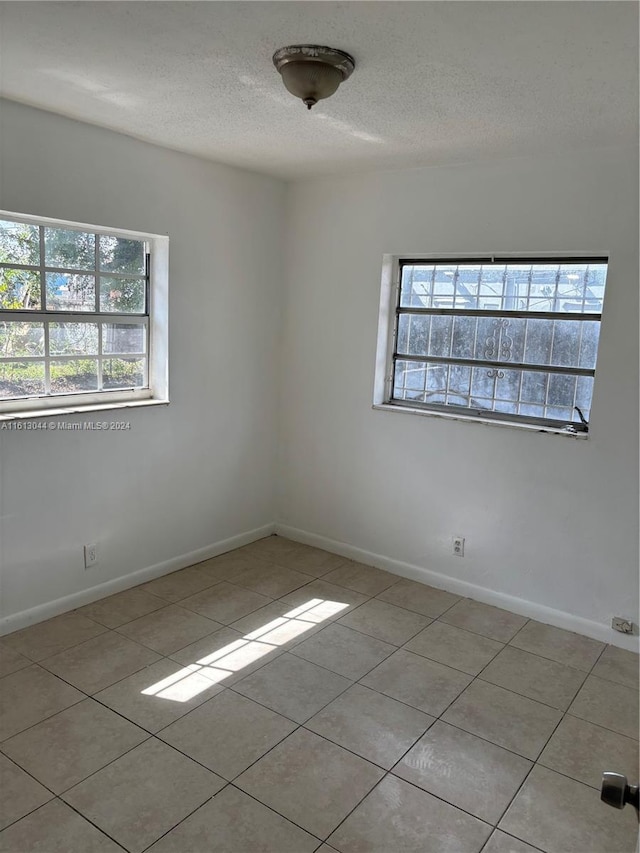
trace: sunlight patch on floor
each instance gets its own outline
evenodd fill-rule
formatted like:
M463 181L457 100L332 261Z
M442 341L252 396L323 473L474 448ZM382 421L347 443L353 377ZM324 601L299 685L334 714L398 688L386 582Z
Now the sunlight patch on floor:
M246 667L320 623L348 607L346 603L315 598L305 603L242 637L201 658L195 663L182 668L175 673L142 690L142 694L179 702L185 702L207 689Z

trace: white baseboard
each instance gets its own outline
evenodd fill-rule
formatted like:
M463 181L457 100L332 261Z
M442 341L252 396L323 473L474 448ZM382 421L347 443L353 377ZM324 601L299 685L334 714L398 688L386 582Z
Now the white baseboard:
M638 635L625 635L613 630L610 626L520 598L502 593L420 567L367 551L351 545L280 523L276 523L275 532L284 537L309 545L379 568L408 579L419 581L444 590L516 613L559 628L578 633L609 644L636 652L640 650Z
M92 587L5 617L0 618L0 636L48 619L113 594L121 592L169 573L195 564L251 543L275 532L275 524L268 524L156 564L136 571L130 574L107 581Z

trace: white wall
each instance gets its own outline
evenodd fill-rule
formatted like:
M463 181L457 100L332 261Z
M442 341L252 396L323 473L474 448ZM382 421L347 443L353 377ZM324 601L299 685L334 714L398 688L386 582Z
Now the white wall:
M610 150L544 160L515 160L492 165L413 170L301 181L288 189L276 180L199 160L17 104L0 102L0 209L170 235L170 406L126 412L132 429L125 433L0 431L0 611L8 631L22 615L66 596L81 596L105 581L126 587L129 575L277 521L286 529L441 573L451 589L463 582L606 625L614 614L638 619L638 386L637 159L634 151ZM587 441L502 428L376 411L371 409L381 266L383 253L458 252L609 252L611 258L590 435ZM90 573L83 570L82 543L98 541L101 565ZM464 560L450 555L452 533L467 537ZM282 288L282 244L286 245L286 293ZM280 353L280 310L285 305L285 335ZM275 469L278 420L280 427L279 462Z
M272 522L276 443L277 346L281 299L281 249L284 184L271 178L206 162L58 116L5 101L0 103L0 209L170 235L170 406L100 415L61 417L56 420L129 420L129 432L0 432L0 583L3 615L15 614L118 578L171 559ZM98 542L100 563L96 569L84 572L82 544Z
M614 614L638 619L638 389L637 151L611 149L553 159L520 159L489 165L400 171L297 182L288 193L284 360L283 364L279 518L285 530L303 531L445 575L452 589L461 581L606 625ZM382 254L530 252L611 253L589 439L582 440L515 429L376 411L371 409ZM461 559L451 555L451 535L466 536L466 556Z

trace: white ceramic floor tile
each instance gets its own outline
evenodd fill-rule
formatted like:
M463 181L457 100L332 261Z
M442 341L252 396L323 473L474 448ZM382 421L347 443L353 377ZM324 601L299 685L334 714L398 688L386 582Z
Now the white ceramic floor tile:
M293 648L292 654L319 665L355 681L362 677L395 651L396 647L353 630L343 625L331 624Z
M149 737L148 733L91 699L86 699L4 742L1 748L10 758L56 794L62 793Z
M499 825L501 829L545 851L567 853L605 853L611 851L617 853L635 853L639 825L635 811L629 808L619 811L603 803L597 790L542 767L536 765Z
M82 693L35 664L11 674L0 680L0 742L30 727L86 698Z
M319 838L325 838L363 798L384 775L382 770L332 743L300 728L239 777L234 784Z
M235 684L233 690L271 709L296 722L302 723L334 699L352 684L349 680L314 664L286 653Z
M510 642L512 646L576 668L588 673L604 649L605 644L581 635L531 620L526 624Z
M94 699L150 732L154 733L166 727L224 689L222 684L213 682L199 667L187 667L168 659L162 659L95 694Z
M421 614L431 618L437 618L459 601L460 597L449 592L420 583L405 579L401 579L393 586L379 594L376 598Z
M132 853L139 853L195 810L225 785L223 780L177 751L155 739L150 739L63 794L63 799Z
M389 770L434 721L433 717L356 683L307 722L305 727L372 762Z
M441 663L472 675L477 675L503 648L502 644L490 639L463 630L440 621L435 621L404 645L405 649L424 656Z
M560 711L491 684L476 680L468 687L443 715L443 720L530 759L536 759L555 729L562 716Z
M48 670L86 693L91 694L99 691L158 660L159 656L156 652L115 632L110 631L43 661L42 665Z
M51 801L0 833L0 853L122 853L122 848L58 799Z
M607 646L592 671L592 675L621 684L632 689L638 690L640 662L639 654L612 646Z
M467 686L472 680L471 676L423 657L401 649L389 657L362 679L364 685L434 716L439 716L447 707Z
M374 598L366 602L339 619L339 623L360 631L365 634L375 637L396 646L401 646L431 623L431 619L422 615Z
M531 762L509 751L438 720L420 739L394 768L393 773L450 803L489 823L495 824L499 819L522 783L532 766Z
M154 611L167 606L167 601L150 593L141 587L136 587L79 608L76 612L89 618L100 624L112 629Z
M163 740L224 778L230 781L265 754L270 749L297 728L296 724L276 713L232 691L226 691L206 702L162 731L158 736Z
M0 830L18 820L53 798L53 794L14 763L0 753Z
M610 681L594 676L589 676L580 690L569 709L570 714L637 740L639 736L639 702L638 691Z
M568 708L587 675L584 671L529 653L507 645L487 666L480 675L481 679L505 688L519 694L562 710Z
M147 853L230 853L314 853L319 840L233 786L229 784L213 798L152 846Z
M492 827L396 777L390 775L379 784L328 839L328 843L343 853L432 853L479 853L490 834Z
M33 661L40 661L105 632L107 628L78 613L71 612L28 627L8 635L2 639L2 645L15 651Z
M596 788L600 789L604 770L611 770L625 775L631 780L635 780L638 775L639 761L638 741L624 736L567 714L554 733L538 760L540 764Z
M441 617L441 621L503 643L508 643L527 622L527 618L512 613L508 611L468 599L464 599L456 604Z

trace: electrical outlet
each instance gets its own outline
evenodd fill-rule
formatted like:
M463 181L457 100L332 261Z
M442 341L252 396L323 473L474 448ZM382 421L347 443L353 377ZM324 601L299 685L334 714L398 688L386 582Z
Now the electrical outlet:
M452 540L452 551L455 556L464 557L465 538L461 536L454 536Z
M630 621L620 617L614 617L612 620L612 627L613 629L625 634L633 634L633 623Z
M86 544L84 547L84 558L85 570L94 566L98 563L98 557L97 544Z

